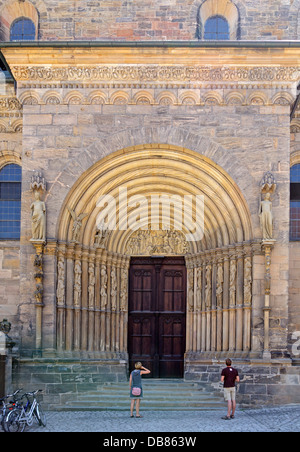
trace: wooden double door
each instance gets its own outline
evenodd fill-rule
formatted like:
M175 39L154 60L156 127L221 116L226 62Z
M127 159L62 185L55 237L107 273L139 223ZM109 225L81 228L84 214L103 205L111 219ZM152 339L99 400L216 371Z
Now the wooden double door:
M150 377L157 378L182 378L184 370L184 361L186 330L186 270L184 257L176 257L162 258L158 257L138 257L131 260L129 283L129 309L128 344L130 371L134 369L134 363L140 361L152 371Z

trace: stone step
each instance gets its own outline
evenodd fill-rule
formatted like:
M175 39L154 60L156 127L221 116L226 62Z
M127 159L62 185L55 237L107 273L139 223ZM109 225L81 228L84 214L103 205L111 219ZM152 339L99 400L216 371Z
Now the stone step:
M183 380L160 380L151 379L143 381L143 387L144 397L142 401L143 410L193 410L218 409L224 406L223 398L220 394L213 391L207 385L198 383L186 382ZM129 385L128 381L123 383L107 383L100 387L98 391L93 390L82 394L78 393L64 404L58 407L56 405L55 410L68 411L107 410L124 411L128 411L130 406Z
M146 400L147 399L155 401L159 401L161 400L166 401L174 399L178 403L188 401L186 402L192 401L190 402L198 401L200 402L212 400L219 400L220 398L214 395L205 394L201 396L191 394L173 395L172 396L168 395L158 395L154 393L150 394L144 392L144 396L143 399ZM124 400L128 402L129 396L129 390L126 394L119 394L113 397L109 395L102 394L96 395L84 394L86 395L78 395L77 400L80 401L95 402L100 401L98 402L114 400L117 398L120 401Z

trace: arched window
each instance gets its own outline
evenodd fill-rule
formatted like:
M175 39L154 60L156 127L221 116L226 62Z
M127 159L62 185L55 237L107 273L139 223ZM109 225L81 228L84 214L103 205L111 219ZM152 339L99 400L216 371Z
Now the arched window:
M20 239L21 208L21 181L22 175L20 166L15 164L9 164L0 170L0 239Z
M229 40L230 38L229 27L228 21L223 17L218 15L211 17L207 20L205 24L204 35L204 39L207 40Z
M236 40L240 39L240 19L239 10L233 0L204 0L199 7L197 19L197 37L201 40Z
M300 240L300 164L295 164L297 165L292 166L290 173L290 240Z
M35 40L36 32L35 26L32 20L23 17L15 20L11 26L10 31L10 41L31 41Z

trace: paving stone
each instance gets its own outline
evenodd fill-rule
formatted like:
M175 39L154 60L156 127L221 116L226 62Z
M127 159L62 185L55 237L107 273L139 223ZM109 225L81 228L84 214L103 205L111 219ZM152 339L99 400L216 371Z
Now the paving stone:
M155 411L148 411L143 414L141 405L142 419L130 419L130 413L113 411L101 412L46 412L47 424L46 428L35 426L27 429L28 432L122 432L130 433L143 432L156 432L167 433L172 432L174 437L179 432L300 432L300 405L292 405L277 407L246 410L237 410L235 420L225 421L221 419L226 413L226 407L224 403L224 410L190 411L171 411L167 412Z

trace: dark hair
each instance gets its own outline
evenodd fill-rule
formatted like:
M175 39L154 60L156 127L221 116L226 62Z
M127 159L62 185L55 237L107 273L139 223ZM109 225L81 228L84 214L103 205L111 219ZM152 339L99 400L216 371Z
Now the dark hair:
M227 366L231 366L232 362L230 359L226 359L226 364Z

